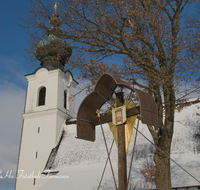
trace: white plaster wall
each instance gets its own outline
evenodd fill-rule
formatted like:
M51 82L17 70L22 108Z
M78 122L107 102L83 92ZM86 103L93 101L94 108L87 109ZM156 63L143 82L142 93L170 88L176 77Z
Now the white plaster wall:
M16 183L16 190L35 190L48 181L49 180L45 176L41 174L43 171L52 149L56 146L58 142L66 119L69 117L67 113L74 113L74 101L67 101L68 110L64 108L64 90L67 90L69 97L73 95L76 84L69 73L66 74L60 70L49 71L44 68L40 68L35 74L29 75L26 77L28 80L28 85L26 101L25 112L23 116L24 121L23 126L18 167L18 177ZM37 106L38 102L38 91L42 86L46 87L46 96L45 105L41 106ZM35 185L34 184L34 177L36 178ZM40 127L39 134L38 131L38 127ZM34 175L28 178L26 178L30 175ZM37 153L37 159L36 156L36 151Z
M43 68L42 68L38 70L35 75L30 75L25 78L27 78L29 83L28 86L27 100L25 109L25 113L29 113L38 111L42 111L44 110L57 108L57 103L58 95L57 91L58 87L58 72L59 70L48 71L47 69ZM45 88L46 86L46 96L45 105L43 106L37 106L38 102L38 93L40 88L44 86ZM38 74L43 74L47 77L45 79L41 80L39 76L41 76Z
M24 170L23 175L29 175L33 173L36 175L40 174L41 177L36 179L35 185L32 184L34 179L33 175L30 179L20 177L20 173L18 174L17 185L17 190L21 190L25 189L34 190L38 188L48 180L44 179L41 174L45 166L50 153L53 147L55 147L55 139L56 121L57 117L54 110L50 113L46 114L35 115L35 117L30 117L30 114L23 115L24 119L24 125L22 137L20 157L19 156L20 161L19 162L18 171ZM40 127L40 130L38 134L38 127ZM36 156L36 151L37 153L37 159Z
M68 89L69 94L68 98L70 99L68 99L69 105L69 113L72 117L76 117L75 114L75 107L74 100L75 88L77 84L73 81L72 80L71 85Z
M66 113L68 113L71 117L75 117L75 105L74 100L75 88L77 85L77 83L73 81L73 79L70 73L68 71L66 74L61 71L60 70L59 77L58 81L59 80L58 84L59 84L58 88L58 92L62 98L62 101L58 100L59 107ZM62 103L64 99L64 91L67 91L67 109L64 108Z
M58 112L56 116L56 128L54 133L55 143L56 144L58 143L62 132L62 130L65 124L65 122L68 117L65 113L64 115L63 112L59 111Z
M73 97L77 83L73 81L72 77L69 73L65 73L58 69L58 70L49 71L45 68L41 68L35 74L27 76L28 82L28 88L26 105L25 109L25 113L29 113L51 109L53 109L57 108L61 110L65 113L69 113L74 115L71 116L74 117L75 110L75 106L74 102L71 97ZM38 102L38 94L39 90L42 86L46 87L46 101L44 106L37 106ZM67 90L68 94L67 111L64 107L64 90ZM44 75L43 79L40 75Z

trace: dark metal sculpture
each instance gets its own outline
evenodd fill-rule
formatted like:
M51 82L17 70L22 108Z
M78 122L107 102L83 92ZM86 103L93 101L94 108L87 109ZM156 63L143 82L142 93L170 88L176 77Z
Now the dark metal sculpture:
M88 95L82 102L79 108L77 118L77 138L83 139L84 140L95 141L95 126L93 121L96 119L96 110L101 108L106 102L110 100L117 86L124 87L135 92L139 101L140 107L140 111L141 119L142 123L151 125L158 126L158 120L157 107L155 102L153 98L148 94L132 87L130 85L123 81L116 79L111 75L107 73L105 73L101 75L101 76L97 82L97 83L93 92Z

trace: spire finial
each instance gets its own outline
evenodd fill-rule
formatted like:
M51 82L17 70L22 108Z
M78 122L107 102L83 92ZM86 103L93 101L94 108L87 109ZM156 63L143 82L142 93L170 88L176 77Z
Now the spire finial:
M56 14L58 6L57 2L57 0L54 5L55 12Z

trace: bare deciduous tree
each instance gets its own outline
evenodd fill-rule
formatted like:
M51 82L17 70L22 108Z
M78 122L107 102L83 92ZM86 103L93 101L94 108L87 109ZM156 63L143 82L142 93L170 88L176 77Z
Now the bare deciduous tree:
M125 0L121 1L115 0L60 0L58 12L62 22L62 36L74 49L74 55L67 67L74 67L79 70L82 78L89 78L93 84L99 75L105 71L109 72L118 77L126 80L132 84L146 91L154 97L158 108L160 129L153 126L147 126L154 140L154 143L169 156L174 127L174 111L178 100L181 100L191 93L199 90L199 71L200 67L199 62L199 20L190 18L192 3L198 4L198 2L186 0ZM53 13L53 8L50 3L44 5L41 0L29 0L28 16L24 17L20 15L22 21L21 26L27 28L31 36L30 43L31 45L29 50L34 54L35 48L39 39L43 38L48 28L48 21ZM154 156L155 165L156 164L155 179L157 190L171 190L170 164L170 160L157 149ZM121 57L121 64L108 64L102 61L105 58L109 57L113 58L116 54ZM77 56L82 54L82 57Z

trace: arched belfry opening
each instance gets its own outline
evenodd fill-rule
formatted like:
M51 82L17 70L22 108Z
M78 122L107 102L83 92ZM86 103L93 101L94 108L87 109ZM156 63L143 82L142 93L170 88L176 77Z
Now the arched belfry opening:
M41 88L40 89L38 95L38 106L42 106L45 105L46 93L46 89L47 88L43 87Z

